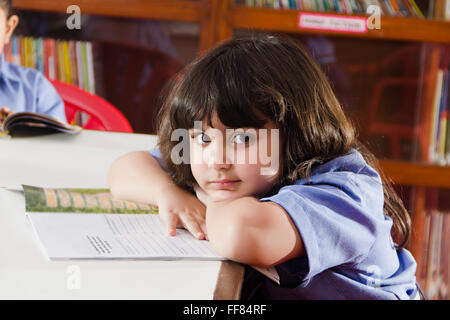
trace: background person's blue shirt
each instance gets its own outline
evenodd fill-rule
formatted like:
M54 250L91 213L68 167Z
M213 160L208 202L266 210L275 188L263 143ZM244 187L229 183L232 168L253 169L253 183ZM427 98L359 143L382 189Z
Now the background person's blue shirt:
M272 201L282 206L292 219L302 239L307 256L291 259L275 267L280 275L281 287L265 277L258 297L270 299L414 299L418 297L415 273L417 264L410 252L405 249L396 251L391 235L392 220L383 213L384 198L381 180L379 174L367 164L359 152L353 149L349 154L332 160L314 169L308 180L302 179L280 189L278 193L272 196L261 198L260 201ZM151 154L165 168L159 148L151 149Z
M57 118L64 122L67 122L64 107L64 103L50 82L45 77L42 73L37 70L30 68L8 63L4 59L3 53L0 59L0 108L4 106L8 107L11 111L18 112L34 112L52 116Z

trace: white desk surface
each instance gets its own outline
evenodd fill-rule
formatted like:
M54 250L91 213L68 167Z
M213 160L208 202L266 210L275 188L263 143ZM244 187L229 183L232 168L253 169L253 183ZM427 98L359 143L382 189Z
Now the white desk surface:
M127 152L139 150L148 150L156 144L157 136L106 132L84 130L80 135L74 136L59 134L38 137L0 138L0 299L187 299L238 298L243 272L241 266L230 262L181 260L177 261L132 261L128 260L90 261L73 260L67 261L49 261L42 252L25 215L25 205L23 193L3 188L24 184L48 187L79 187L102 188L107 187L106 177L108 169L113 160Z

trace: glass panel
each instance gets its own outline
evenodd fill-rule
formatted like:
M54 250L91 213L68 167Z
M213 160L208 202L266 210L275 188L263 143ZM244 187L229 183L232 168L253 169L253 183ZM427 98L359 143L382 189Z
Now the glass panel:
M420 84L422 47L421 43L381 40L375 40L347 37L306 34L290 34L315 58L330 81L340 102L359 130L360 139L380 158L411 160L415 158L417 145L414 136L420 99L421 88ZM235 37L256 33L237 29L234 34Z
M234 4L239 6L258 7L280 9L289 9L313 12L345 14L363 15L367 12L367 8L372 5L377 5L380 9L381 16L395 17L395 16L418 17L422 17L431 18L434 14L434 1L430 0L420 0L415 3L415 8L410 4L406 5L400 0L392 0L397 3L393 6L382 1L348 1L345 5L339 1L305 1L301 0L277 1L261 1L233 0Z
M80 30L69 30L66 25L67 14L22 10L17 12L20 18L20 23L15 35L51 38L60 40L83 41L91 42L93 46L93 53L95 81L95 93L109 101L123 113L129 121L136 133L155 133L155 127L153 121L157 111L157 99L163 87L172 76L197 56L199 45L199 24L153 20L149 19L117 18L93 15L82 15ZM67 79L60 79L66 82L78 84Z
M444 130L448 133L445 127L446 115L443 101L450 82L445 82L445 70L449 71L450 45L424 43L366 39L347 37L298 34L289 35L299 41L316 60L330 81L340 102L357 127L362 141L380 158L419 161L433 161L427 155L430 145L434 144L436 150ZM449 299L448 249L450 230L450 188L432 188L395 185L394 188L403 201L412 219L411 236L408 248L413 254L418 264L416 276L420 285L428 299ZM259 34L265 32L234 30L234 37ZM439 80L442 88L439 90Z
M450 189L446 188L421 188L412 189L411 195L413 200L411 204L413 214L412 219L413 226L410 244L411 250L418 264L416 277L427 299L432 300L441 299L448 300L450 296L449 286L450 282L450 274L448 270L450 259L448 255L449 251L450 235Z

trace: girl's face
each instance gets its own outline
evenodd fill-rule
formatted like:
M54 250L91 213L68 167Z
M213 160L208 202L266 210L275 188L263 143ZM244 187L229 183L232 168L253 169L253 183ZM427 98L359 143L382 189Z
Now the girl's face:
M189 130L190 136L190 151L191 171L198 184L206 193L211 201L219 201L235 199L247 196L262 197L273 187L281 171L278 164L282 163L279 154L280 139L277 130L272 122L268 121L264 129L243 128L237 129L226 128L220 121L216 114L212 118L213 129L207 125L206 119L202 123L202 128L195 127Z

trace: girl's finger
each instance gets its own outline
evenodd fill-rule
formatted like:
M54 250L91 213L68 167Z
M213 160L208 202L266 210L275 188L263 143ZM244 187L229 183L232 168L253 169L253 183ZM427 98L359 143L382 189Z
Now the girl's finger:
M186 229L195 237L200 240L201 240L205 239L205 234L197 220L196 220L188 213L183 213L179 215L179 216L183 223Z
M171 236L175 236L176 234L176 229L178 221L178 217L176 214L169 212L163 215L166 225L168 233Z
M202 219L202 220L199 224L200 228L203 233L205 237L205 239L207 239L208 240L206 227L206 223L204 219Z
M191 214L192 219L194 219L199 226L205 237L205 239L208 239L207 236L206 224L205 215L200 213L201 212L197 212L197 214Z

